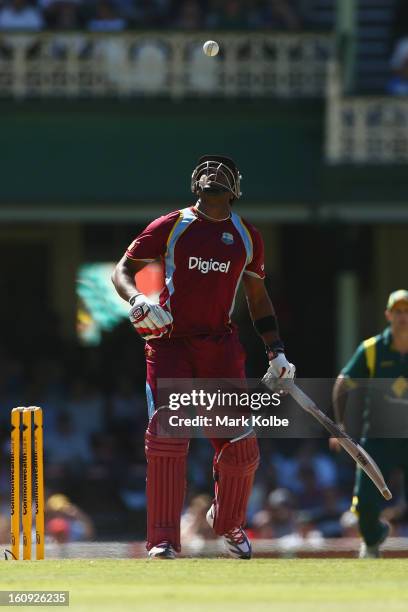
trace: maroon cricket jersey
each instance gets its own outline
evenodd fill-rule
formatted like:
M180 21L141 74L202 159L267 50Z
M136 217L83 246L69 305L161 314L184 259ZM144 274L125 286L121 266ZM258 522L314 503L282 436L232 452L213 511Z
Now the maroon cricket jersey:
M234 213L226 221L209 221L198 214L192 207L172 212L155 220L131 243L126 252L128 259L150 262L160 258L163 262L165 275L165 286L160 295L160 305L167 305L173 316L172 338L202 334L211 335L224 333L231 330L231 315L233 311L236 293L243 274L249 274L264 279L264 253L263 242L259 232L250 224Z

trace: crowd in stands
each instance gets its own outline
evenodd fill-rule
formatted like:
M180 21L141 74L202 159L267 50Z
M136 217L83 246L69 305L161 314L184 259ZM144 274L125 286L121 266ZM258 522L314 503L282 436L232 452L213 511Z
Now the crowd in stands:
M58 539L143 539L145 527L145 477L144 434L147 418L144 384L145 371L142 345L126 321L106 336L99 347L82 347L64 342L58 335L57 320L48 315L44 324L35 316L36 325L29 329L12 326L3 329L0 358L0 539L9 537L1 527L8 524L10 487L9 466L9 430L10 408L20 405L41 405L44 412L45 476L47 499L47 530ZM248 518L252 537L302 537L310 533L324 537L342 536L353 522L346 520L352 492L354 465L344 454L334 455L329 452L326 438L317 440L259 439L262 459L250 502ZM206 439L194 439L191 444L188 467L189 488L183 525L187 536L197 530L196 537L212 537L201 520L213 489L212 474L212 447ZM265 364L261 351L253 350L261 355L257 368L261 371ZM399 522L397 533L406 533L406 524ZM398 491L398 482L392 483L393 491ZM396 503L402 498L395 494Z
M399 0L396 6L392 31L392 41L393 47L390 64L391 76L387 84L387 92L393 95L408 95L408 3L404 0Z
M295 0L202 0L0 0L0 30L16 30L37 31L45 29L56 30L70 30L85 29L95 32L113 32L133 28L162 28L186 30L211 29L236 30L257 29L270 29L288 31L299 30L302 26L302 16Z
M0 32L36 32L44 30L62 32L79 30L93 32L119 32L127 30L153 29L163 29L185 31L205 30L214 31L244 31L269 30L285 32L294 32L306 29L317 29L321 26L313 21L313 2L308 0L0 0ZM406 0L399 0L396 4L393 27L390 33L391 45L390 74L386 87L389 94L396 95L408 95L408 9ZM332 9L334 15L334 3Z

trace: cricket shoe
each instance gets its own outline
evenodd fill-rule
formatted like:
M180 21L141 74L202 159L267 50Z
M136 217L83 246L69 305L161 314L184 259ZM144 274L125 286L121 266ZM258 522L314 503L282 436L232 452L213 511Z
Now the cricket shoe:
M158 559L175 560L176 556L175 550L171 544L167 542L163 542L148 550L148 557L152 559Z
M244 530L240 527L236 527L223 535L224 543L228 553L232 558L243 559L250 560L252 555L252 550L250 542ZM207 522L212 528L214 527L215 515L215 506L213 504L208 511L206 516Z
M366 559L373 559L380 558L380 551L379 549L381 544L385 541L388 536L390 532L390 525L387 523L383 523L383 533L379 540L373 545L367 545L364 541L361 545L359 554L359 558Z

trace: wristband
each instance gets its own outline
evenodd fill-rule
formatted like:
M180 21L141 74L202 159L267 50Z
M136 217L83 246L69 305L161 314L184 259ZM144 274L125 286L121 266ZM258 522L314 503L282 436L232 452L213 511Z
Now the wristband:
M135 305L134 304L135 299L143 293L139 292L130 297L128 301L131 306Z
M271 315L260 318L254 321L253 324L258 334L261 335L268 332L278 332L278 324L276 316Z

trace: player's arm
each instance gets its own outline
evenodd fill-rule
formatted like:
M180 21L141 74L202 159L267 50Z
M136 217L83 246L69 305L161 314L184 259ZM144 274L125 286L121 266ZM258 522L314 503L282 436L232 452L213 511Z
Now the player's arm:
M262 338L266 346L268 346L280 340L275 311L271 300L265 286L264 280L260 278L246 274L243 275L243 283L249 311L251 318L253 322L271 317L274 319L273 326L276 326L276 329L266 328L264 332L261 327L259 334Z
M112 275L112 281L119 295L130 304L129 318L136 331L146 340L162 337L170 332L172 326L173 318L167 307L158 304L152 301L139 290L136 285L135 275L149 263L162 257L166 247L166 242L171 229L179 215L175 213L156 219L145 228L133 241L127 249L125 254L118 263Z
M349 390L350 386L349 382L349 378L340 373L336 380L333 388L332 395L333 408L336 422L342 428L344 428L344 424L347 402L347 394Z
M365 378L369 375L367 365L364 344L363 342L357 349L350 360L343 369L338 376L333 387L332 396L333 408L336 421L340 428L345 429L345 419L348 396L350 389L355 388L356 384L352 379L361 378ZM342 448L336 438L330 438L329 443L331 450L338 451Z
M345 418L347 402L347 395L349 388L349 378L340 373L335 382L332 393L332 400L335 419L339 427L343 430L345 430ZM337 438L330 437L329 442L329 447L332 451L339 452L342 448Z
M135 275L147 265L148 261L130 259L126 253L117 264L112 275L112 281L118 293L122 298L130 303L129 318L135 329L143 339L148 340L161 337L169 333L173 319L170 313L159 305L154 303L138 289L136 284Z
M141 293L137 288L135 279L135 275L147 265L147 262L140 260L133 260L128 258L125 254L117 264L112 275L112 281L118 294L119 294L121 298L129 302L133 296Z
M251 318L257 332L264 341L269 362L269 366L266 377L273 378L293 378L295 374L295 366L287 361L284 352L284 345L280 338L276 314L272 303L265 286L263 278L258 277L252 274L244 274L244 288Z

